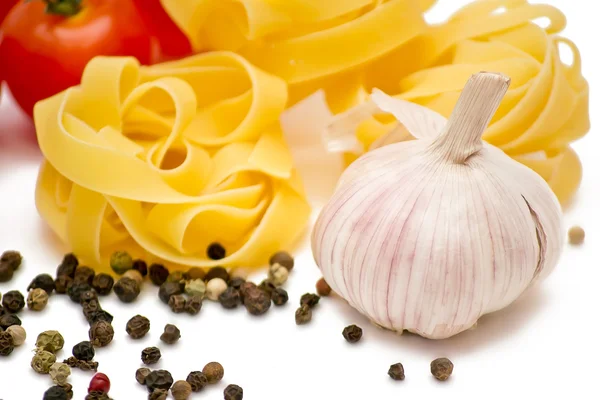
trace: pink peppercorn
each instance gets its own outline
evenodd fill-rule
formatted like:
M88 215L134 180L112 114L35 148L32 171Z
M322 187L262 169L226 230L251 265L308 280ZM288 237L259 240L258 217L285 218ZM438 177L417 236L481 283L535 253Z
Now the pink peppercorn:
M110 380L105 374L101 373L96 373L93 377L90 382L89 388L88 389L88 393L93 391L97 391L105 393L108 393L110 389Z

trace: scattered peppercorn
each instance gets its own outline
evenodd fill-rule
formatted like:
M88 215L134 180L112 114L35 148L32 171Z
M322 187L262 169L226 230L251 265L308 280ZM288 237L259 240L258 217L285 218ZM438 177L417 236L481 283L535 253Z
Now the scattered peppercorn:
M152 371L148 368L143 367L136 370L136 380L139 384L144 385L145 385L146 378L151 372Z
M233 277L235 278L230 278L230 280L228 282L228 286L231 287L236 288L234 289L240 290L241 287L244 282L245 284L245 279L241 277Z
M121 301L125 303L130 303L136 300L140 292L140 287L137 281L133 279L127 277L123 277L117 281L114 286L113 289L114 292Z
M35 311L42 311L46 306L48 302L48 298L49 298L48 294L44 289L40 288L36 288L29 291L27 299L27 306L30 310Z
M164 370L155 370L150 373L146 378L146 384L147 388L151 391L155 391L158 389L169 390L174 382L172 376L168 371Z
M96 373L92 378L89 385L88 389L88 393L93 392L91 391L96 391L104 393L108 393L110 390L110 386L111 386L109 378L105 374L101 373Z
M13 278L14 272L13 268L7 263L4 263L0 262L0 282L2 283L10 281Z
M21 325L21 321L16 314L5 314L0 316L0 328L4 329L5 330L12 326L16 325L20 326Z
M117 251L112 254L110 260L110 266L113 271L118 275L122 275L133 267L133 260L130 254L124 251Z
M171 388L171 394L175 400L184 400L188 399L191 394L192 390L191 386L188 382L183 380L179 380L174 383Z
M167 324L164 329L164 332L160 335L160 340L168 344L174 344L180 339L181 335L180 331L176 326L171 324Z
M148 268L147 264L144 260L138 259L133 261L132 269L137 271L140 273L142 277L146 277L148 274Z
M25 300L22 294L19 291L13 290L4 294L2 298L2 305L7 312L13 313L17 313L23 309L25 305Z
M226 254L226 250L225 249L221 244L217 243L213 243L208 246L207 250L207 254L210 259L215 260L219 260L225 258Z
M245 298L247 291L251 290L252 289L258 289L257 285L252 282L245 281L242 285L241 285L239 290L242 300Z
M163 303L168 304L170 297L173 295L181 294L183 292L182 288L182 284L178 282L165 282L160 285L159 293L159 297Z
M67 293L67 289L70 284L72 284L73 280L74 279L67 275L61 275L56 278L55 283L55 289L58 294L63 294Z
M162 264L154 263L149 268L149 273L150 279L155 285L159 286L163 284L167 279L169 275L168 269Z
M289 274L288 269L277 263L274 264L269 267L268 280L276 287L282 286L288 280Z
M40 274L34 278L27 288L27 292L33 289L39 288L43 289L48 295L52 294L55 288L55 283L53 277L48 274Z
M91 325L99 321L105 321L111 323L112 323L113 319L113 317L111 314L104 310L98 310L86 316L87 321Z
M232 384L229 384L224 390L224 400L242 400L243 398L243 390L240 386Z
M90 327L89 332L89 336L90 340L95 347L103 347L107 345L112 342L114 335L114 330L112 326L109 322L105 321L97 321Z
M207 282L206 289L206 295L208 299L213 301L217 301L219 297L228 287L226 281L220 278L214 278Z
M72 353L75 358L82 361L90 361L94 358L95 354L95 350L91 342L87 341L82 341L74 346L72 349Z
M193 392L198 392L202 390L203 388L207 386L208 382L208 380L206 376L202 372L198 371L194 371L189 373L186 379L186 380L190 385L192 389Z
M11 333L4 331L0 333L0 356L6 356L10 355L13 351L15 347L15 345L13 337Z
M307 293L302 296L300 301L300 305L304 305L305 304L309 306L310 308L314 308L319 302L320 298L317 294Z
M328 283L326 282L324 278L322 278L317 281L316 286L317 294L322 297L324 297L329 296L332 290Z
M350 325L343 329L343 337L350 343L355 343L359 341L362 337L363 332L361 328L355 325Z
M276 286L271 282L267 279L265 279L259 284L258 288L263 291L267 293L270 297L270 295L276 288Z
M203 280L205 277L206 273L203 268L195 267L191 267L185 274L185 278L188 280L194 280L198 279Z
M140 315L136 315L129 320L126 326L126 331L130 337L134 339L138 339L143 337L149 332L150 328L150 323L149 319L145 317Z
M100 295L106 295L110 294L114 284L114 278L106 273L100 273L95 276L92 282L92 288Z
M52 386L44 393L43 400L68 400L67 392L63 387L57 386Z
M301 307L296 310L295 315L295 320L297 325L302 325L306 324L310 322L312 318L312 311L311 309L308 305L304 304Z
M106 393L102 391L90 391L86 396L84 400L112 400L107 393Z
M83 304L86 302L93 301L97 301L98 299L98 295L96 291L92 288L86 291L85 291L80 294L80 303Z
M166 400L168 396L168 390L162 389L156 389L149 394L148 399L151 400Z
M32 359L31 364L32 369L38 373L43 374L48 374L52 365L56 362L56 356L52 353L48 351L42 350L37 350L35 354Z
M58 385L63 388L67 394L67 400L71 400L73 398L73 394L72 385L68 383L65 383L61 385Z
M568 232L569 244L574 245L580 245L584 242L585 236L585 232L583 228L579 226L574 226L570 228Z
M82 370L83 371L97 371L99 363L94 361L88 361L80 360L75 357L70 357L62 362L68 365L72 368L78 368Z
M63 363L59 362L55 362L50 368L49 373L51 378L54 383L61 386L68 382L67 380L71 373L69 366Z
M230 279L229 274L225 268L218 266L210 269L203 279L207 282L213 279L218 278L222 279L226 282Z
M202 372L206 377L209 384L214 384L218 382L223 378L224 374L224 368L220 363L216 362L210 362L204 366Z
M292 256L288 253L283 251L281 251L272 255L269 261L270 266L271 265L278 264L284 267L290 271L293 269L294 265L294 260Z
M6 264L11 267L14 272L21 266L23 258L20 252L12 250L7 250L9 251L4 251L0 257L0 264Z
M141 288L141 286L143 283L143 277L139 271L132 269L130 270L129 270L123 274L123 278L129 278L135 280Z
M75 271L79 264L77 257L74 254L70 253L64 256L62 262L57 268L56 277L65 276L69 276L70 278L74 278Z
M92 300L82 303L82 307L83 315L85 316L86 320L88 320L99 311L103 310L102 309L99 302L96 300Z
M160 359L161 358L161 354L160 350L156 347L150 347L143 349L141 355L141 359L144 364L149 365L157 363Z
M177 313L181 313L185 311L186 307L186 299L183 295L179 294L175 295L172 295L169 300L168 304L172 311L172 312Z
M287 303L289 299L288 293L282 288L276 288L271 294L271 301L272 299L274 305L279 306L281 306Z
M86 282L88 281L82 282L78 282L77 280L73 280L67 287L67 294L72 301L79 304L81 298L81 294L92 289L92 287Z
M237 307L240 302L240 295L238 290L232 287L228 287L219 297L219 301L222 306L227 309L232 309Z
M432 361L430 367L431 372L434 377L440 381L445 381L449 378L453 371L453 363L449 359L445 358L439 358Z
M78 266L76 270L75 271L74 277L74 281L80 283L86 283L91 286L94 276L95 278L95 271L91 268L87 266Z
M202 297L196 295L189 297L186 303L185 312L191 315L195 315L199 313L202 307Z
M39 334L36 340L36 348L45 350L50 352L55 353L62 349L64 345L64 339L62 335L58 331L54 330L49 330L43 332Z
M405 379L404 368L402 364L401 363L398 363L391 365L388 371L388 375L394 380L403 380Z
M15 347L21 346L24 342L26 338L26 332L24 328L22 326L18 325L14 325L7 328L6 332L10 333L13 338L13 342Z
M253 315L261 315L267 312L271 305L271 296L264 291L254 287L255 288L250 288L245 291L244 300L244 304L248 312Z
M187 282L186 281L185 288L185 293L190 296L199 296L203 298L206 292L206 285L204 281L200 279L195 279Z
M167 282L181 282L185 280L184 277L184 273L181 271L178 270L176 271L171 272L167 278Z

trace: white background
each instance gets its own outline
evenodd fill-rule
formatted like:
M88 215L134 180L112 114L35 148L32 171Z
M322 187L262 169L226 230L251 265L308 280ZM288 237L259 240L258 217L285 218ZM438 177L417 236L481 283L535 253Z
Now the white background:
M146 391L134 380L135 370L141 366L140 353L144 347L158 345L164 357L156 367L170 370L176 380L185 378L190 371L201 369L206 362L219 360L225 367L225 377L222 383L192 397L200 399L223 399L222 390L230 382L244 387L245 399L255 400L336 399L503 399L507 397L539 399L551 396L590 399L600 399L597 381L600 370L599 321L600 289L600 266L598 254L598 190L600 141L595 128L575 146L584 163L584 179L576 202L566 213L567 224L581 224L587 231L586 245L578 248L567 247L559 266L548 280L528 293L509 308L481 319L478 328L445 341L433 341L406 335L401 337L376 329L338 298L324 298L315 310L312 324L300 327L294 324L294 312L301 294L314 290L314 283L320 276L306 242L296 253L296 267L287 286L291 300L286 307L272 309L265 317L250 317L242 307L232 311L223 310L220 305L206 302L199 316L174 315L158 300L156 287L147 284L137 303L123 306L114 296L102 300L103 307L114 315L115 340L109 347L96 350L100 367L112 380L111 396L118 400L146 399ZM34 204L34 190L40 155L29 143L14 139L18 131L33 129L5 96L0 109L0 249L18 249L26 256L26 263L11 282L0 284L0 293L16 288L24 293L31 278L41 272L53 273L65 250L49 232L37 214ZM87 326L80 309L65 296L53 295L45 312L35 313L25 310L20 314L29 337L10 357L0 357L0 400L41 399L44 391L52 385L50 377L36 374L29 366L36 336L43 330L60 329L66 340L66 347L58 356L59 360L69 357L74 344L87 339ZM598 52L598 22L589 2L569 0L546 0L564 11L569 19L566 35L578 44L583 55L584 73L592 86L591 114L599 110L595 95L600 87ZM127 320L138 312L151 320L151 334L139 341L131 340L124 331ZM438 383L429 373L430 360L448 356L455 363L455 373L448 382ZM437 22L468 1L441 0L427 18ZM165 323L176 323L184 336L176 346L161 344L159 337ZM75 399L83 399L92 373L74 370L70 381L74 385ZM343 327L354 322L364 328L363 340L357 345L346 344L341 334ZM393 382L387 375L388 365L402 361L406 371L405 382Z

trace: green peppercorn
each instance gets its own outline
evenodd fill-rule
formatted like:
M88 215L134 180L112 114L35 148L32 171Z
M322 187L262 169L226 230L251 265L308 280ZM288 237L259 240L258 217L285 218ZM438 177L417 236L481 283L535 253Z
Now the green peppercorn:
M171 324L167 324L164 329L164 331L160 337L160 340L168 344L174 344L180 339L181 335L180 331L176 326Z
M140 368L137 370L136 371L136 380L139 384L144 385L147 377L151 372L152 371L148 368L147 368L143 367L145 368Z
M70 284L72 284L73 280L74 279L69 276L65 275L61 275L56 278L55 283L55 289L58 294L63 294L67 293L67 288L68 288Z
M30 284L27 288L27 291L31 291L33 289L42 288L49 296L54 291L55 287L55 282L53 278L48 274L40 274L34 278Z
M134 339L138 339L143 337L149 332L150 328L150 323L149 319L145 317L140 315L136 315L129 320L126 326L126 331L130 337Z
M272 255L269 261L270 266L271 265L278 264L284 267L290 271L293 269L294 265L294 260L292 256L288 253L283 251L281 251Z
M60 385L64 385L67 381L67 380L71 373L69 366L63 363L59 362L55 362L50 368L49 373L52 380L55 384Z
M48 293L44 290L40 288L36 288L29 291L27 299L27 306L30 310L35 311L42 311L46 306L48 302Z
M64 339L62 335L58 331L54 330L49 330L39 334L36 341L36 348L45 350L50 352L55 353L62 349L64 345Z
M271 294L271 301L272 299L274 305L279 306L281 306L287 303L289 299L288 293L283 289L281 288L276 288Z
M114 335L114 330L112 326L109 322L105 321L96 321L90 328L89 332L89 336L90 340L95 347L103 347L107 345L112 342Z
M35 354L32 359L31 364L32 369L38 373L43 374L48 374L52 365L57 361L55 355L51 352L43 350L37 350Z
M7 312L13 313L17 313L23 309L25 305L25 300L22 294L19 291L13 290L6 293L2 298L2 305Z
M114 281L113 277L105 273L101 273L96 275L93 279L91 287L100 295L109 295L114 285Z
M362 337L363 332L361 328L355 325L351 325L344 328L342 333L344 338L350 343L355 343L359 341Z
M439 358L431 361L430 369L432 374L437 380L442 381L446 381L451 375L453 371L453 363L447 358Z
M7 328L6 331L12 335L15 347L21 346L24 342L26 339L26 333L25 329L21 326L17 325L14 325Z
M191 315L195 315L199 313L202 307L202 303L203 303L202 297L195 295L190 297L189 297L186 303L185 310L185 312Z
M197 392L201 391L204 387L206 387L208 383L208 379L207 378L202 372L198 371L194 371L189 373L186 379L186 380L190 385L192 389L193 392Z
M190 296L200 296L202 299L205 295L206 291L206 285L204 281L200 279L196 279L186 282L185 287L185 293Z
M191 394L192 390L191 386L188 382L183 380L179 380L174 383L171 388L171 394L175 400L184 400L188 399Z
M240 386L232 384L229 384L224 390L224 400L242 400L243 398L243 390Z
M156 285L159 286L163 284L169 276L169 272L167 268L161 264L155 263L150 266L149 271L150 280Z
M0 257L0 264L7 264L14 271L18 270L22 263L23 258L20 252L11 250L9 250L2 253Z
M13 337L11 333L4 331L0 333L0 356L6 356L10 355L13 351L15 347L15 345Z
M170 297L173 295L181 294L183 291L182 284L178 282L165 282L160 285L159 294L159 298L166 304L168 304Z
M160 360L161 356L161 354L160 350L156 347L150 347L143 349L143 350L141 354L141 359L143 363L147 365L151 365L156 363Z
M63 276L67 276L74 279L75 271L80 263L77 258L74 254L70 253L64 256L61 264L57 267L56 276L59 277Z
M113 288L114 292L121 301L125 303L130 303L136 300L140 292L140 287L137 281L133 279L127 277L123 277L117 281Z
M124 251L117 251L111 255L110 262L110 266L116 274L121 275L133 268L133 260L130 254Z
M214 384L218 382L223 378L224 374L224 368L220 363L216 362L210 362L203 368L202 372L206 377L209 384Z

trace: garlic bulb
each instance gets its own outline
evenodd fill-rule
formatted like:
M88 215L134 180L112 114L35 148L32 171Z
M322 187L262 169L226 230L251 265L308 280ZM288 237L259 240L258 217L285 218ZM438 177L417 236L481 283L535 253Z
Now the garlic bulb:
M562 247L562 215L558 201L543 179L530 169L514 161L498 149L482 141L481 136L496 110L510 83L509 78L493 73L478 73L469 80L449 120L423 107L389 97L378 91L373 92L372 102L334 123L338 127L356 119L356 115L375 108L394 115L399 121L398 127L374 146L380 147L363 155L344 172L333 196L320 213L312 234L312 247L315 260L332 289L377 325L398 332L406 330L428 338L446 338L473 327L482 315L501 309L514 301L533 283L547 276L557 263Z

